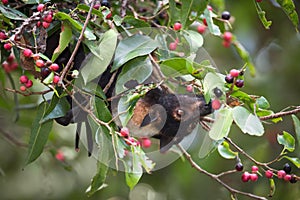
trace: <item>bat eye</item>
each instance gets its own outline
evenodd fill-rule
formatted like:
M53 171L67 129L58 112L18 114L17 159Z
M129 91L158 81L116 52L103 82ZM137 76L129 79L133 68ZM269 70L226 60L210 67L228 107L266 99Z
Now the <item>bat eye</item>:
M177 109L177 114L180 118L181 117L184 115L184 111L180 109L178 111Z

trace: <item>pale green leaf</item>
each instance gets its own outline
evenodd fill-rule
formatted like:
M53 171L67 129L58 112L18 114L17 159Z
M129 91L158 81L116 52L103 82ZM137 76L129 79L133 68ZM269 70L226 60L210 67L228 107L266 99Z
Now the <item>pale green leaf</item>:
M214 140L218 140L223 139L223 138L228 136L233 120L232 115L232 109L230 108L225 107L217 112L215 121L213 124L209 133L209 136Z

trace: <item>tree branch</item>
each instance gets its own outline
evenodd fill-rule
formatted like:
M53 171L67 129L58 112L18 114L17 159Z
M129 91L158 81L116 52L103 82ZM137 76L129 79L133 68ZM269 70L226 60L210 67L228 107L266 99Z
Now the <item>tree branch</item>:
M216 175L209 172L203 169L193 160L191 156L182 146L178 145L177 146L183 154L188 161L190 162L191 166L201 173L202 173L210 177L216 181L224 187L233 195L239 194L242 195L255 199L262 200L268 200L264 197L259 196L249 193L240 191L233 188L228 185L219 178L220 176L221 175Z

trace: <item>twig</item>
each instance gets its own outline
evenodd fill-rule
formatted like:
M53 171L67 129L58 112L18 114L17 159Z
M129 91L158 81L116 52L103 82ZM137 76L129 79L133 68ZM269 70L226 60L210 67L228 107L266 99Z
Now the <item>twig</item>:
M13 134L7 132L2 129L0 129L0 133L9 141L13 144L20 147L27 148L28 146L29 145L20 141L16 138L13 136Z
M121 1L121 5L120 14L121 18L124 18L126 16L126 12L127 2L129 0L123 0Z
M62 72L60 79L59 84L63 85L63 81L72 64L72 63L79 48L83 39L84 39L84 33L90 20L90 19L94 4L95 4L95 0L92 0L91 3L89 11L86 18L85 22L83 26L79 37L75 47L72 53L72 54L69 59L68 62Z
M228 185L219 178L220 175L216 175L209 172L203 169L194 161L189 153L187 153L187 151L179 145L177 145L180 150L188 161L190 162L191 166L201 173L202 173L210 177L216 181L224 187L233 195L239 194L242 195L255 199L262 200L267 200L265 197L259 196L249 193L240 191L233 188Z
M288 111L280 112L266 116L260 117L260 120L265 120L277 118L289 115L296 114L300 112L300 106L297 106L296 109Z
M25 93L21 91L13 89L7 88L5 88L5 90L13 93L20 94L24 96L37 95L43 95L48 93L52 91L51 89L43 91L37 92L28 91Z
M113 83L118 72L119 71L117 71L113 73L109 81L103 90L104 93L108 93L107 92Z

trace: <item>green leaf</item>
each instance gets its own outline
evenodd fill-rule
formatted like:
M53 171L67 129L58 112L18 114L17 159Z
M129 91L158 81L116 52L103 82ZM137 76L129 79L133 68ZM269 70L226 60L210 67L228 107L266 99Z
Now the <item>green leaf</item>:
M256 10L260 20L266 29L269 29L272 23L272 21L268 21L266 18L265 13L266 12L262 10L259 4L260 4L260 3L254 0L254 3L256 7Z
M149 37L148 36L140 35L133 35L133 36L126 38L119 43L116 50L115 54L114 63L112 68L112 72L116 70L124 64L130 60L137 57L146 55L150 53L155 50L158 46L158 43Z
M287 151L293 152L295 148L295 140L293 136L287 132L285 131L284 130L282 135L279 135L278 133L277 138L278 143L284 146L284 149L289 150Z
M238 153L239 152L235 152L231 150L228 142L224 141L219 145L218 146L218 151L221 156L226 159L235 159L237 157Z
M160 65L161 70L164 75L168 77L176 77L184 75L189 74L189 73L187 69L193 67L191 61L185 58L181 58L175 57L177 58L173 58L163 61Z
M252 98L246 93L240 90L236 90L232 92L231 95L232 97L236 97L237 98L241 101L249 105L253 104L254 102L255 104L255 100Z
M208 72L204 78L203 84L204 94L206 101L208 102L214 94L213 90L217 87L218 88L222 91L225 91L225 85L224 87L225 79L221 77L222 75L217 73L209 72L209 74Z
M21 12L15 9L9 7L3 6L5 5L0 4L0 12L6 17L13 20L23 20L27 19L27 16L25 15Z
M269 197L273 197L274 193L275 195L276 187L274 179L269 179L270 189L270 191L268 195Z
M189 44L190 48L190 51L193 52L197 52L200 47L202 47L203 43L203 39L202 35L197 32L196 32L192 30L186 30L188 31L184 31L183 35Z
M296 115L292 115L292 117L294 125L296 136L298 144L299 147L300 145L300 122Z
M128 24L134 27L135 28L141 28L150 27L149 23L146 22L140 19L138 19L133 16L128 15L124 17L123 22Z
M74 28L78 31L81 32L82 28L83 28L83 24L82 24L78 21L71 18L71 16L63 12L58 12L53 16L56 18L61 21L68 21L72 26ZM91 30L87 27L84 32L84 35L86 39L91 40L96 40L96 36L94 34L92 30Z
M110 63L113 57L115 50L117 42L117 34L114 30L110 29L110 30L104 33L100 39L100 40L99 44L95 47L89 45L90 50L94 54L87 58L86 64L82 66L81 73L85 83L86 84L92 80L98 77L106 70Z
M78 4L77 9L82 10L88 12L90 8L91 7L85 4ZM97 15L100 19L103 19L103 16L102 12L96 9L93 9L92 12L93 15Z
M62 30L60 34L59 44L57 48L54 50L51 60L53 63L57 58L68 46L72 38L72 30L69 24L64 22L62 24L61 30Z
M131 96L128 95L126 96L121 97L118 103L118 110L119 118L123 127L125 127L126 126L128 122L131 118L133 114L134 107L137 101L138 100L132 101L130 101L131 97Z
M122 67L122 71L118 77L118 79L116 83L116 94L119 94L129 89L130 88L126 88L125 84L129 81L135 80L140 84L142 84L151 75L152 71L152 64L148 56L141 56L143 57L138 57L133 59L128 62Z
M252 114L245 108L241 106L237 106L232 109L233 114L233 118L235 122L239 127L242 131L244 133L248 133L249 135L262 136L264 132L264 128L259 118L256 116Z
M293 24L297 31L298 32L299 19L298 16L295 5L294 4L293 0L276 0L281 6L284 11L287 15Z
M29 144L27 156L26 161L26 165L28 165L39 157L43 151L43 149L48 139L49 134L52 128L53 122L52 120L46 122L41 124L40 121L43 118L48 106L48 102L43 102L38 106L36 117L32 125L30 138L29 140Z
M145 153L139 146L136 146L134 147L132 152L135 158L133 159L137 159L139 164L141 164L143 168L144 168L147 173L151 173L151 172L153 169L155 165L155 163L153 163L153 161L148 158Z
M212 35L220 36L221 34L221 32L218 26L214 24L213 17L214 17L214 13L210 11L207 9L205 9L204 12L204 16L206 20L208 28L209 28L210 33L214 34Z
M255 76L256 70L251 58L251 57L248 52L243 46L242 44L237 41L235 41L234 40L233 45L241 58L242 58L244 62L246 62L249 69L250 73L251 76Z
M283 156L283 158L285 158L292 162L297 168L300 168L300 159L296 157Z
M215 121L213 124L209 133L209 136L214 140L218 140L223 139L223 138L228 136L233 120L232 115L232 109L230 108L225 107L217 112Z
M258 106L258 108L265 109L271 108L270 107L270 105L268 101L265 97L261 96L261 97L256 99L256 102Z

